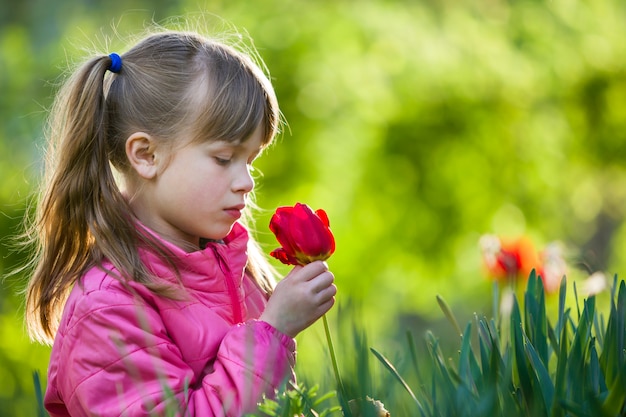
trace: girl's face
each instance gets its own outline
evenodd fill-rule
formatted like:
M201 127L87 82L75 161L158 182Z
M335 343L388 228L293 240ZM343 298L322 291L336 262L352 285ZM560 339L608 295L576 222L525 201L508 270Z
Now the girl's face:
M241 216L249 193L253 190L255 183L251 175L252 163L261 151L262 135L262 128L258 127L252 136L242 143L237 144L221 141L189 144L175 150L164 169L159 172L144 192L147 199L140 210L136 212L139 220L166 239L189 251L198 249L201 238L218 240L224 238L230 231L233 225Z

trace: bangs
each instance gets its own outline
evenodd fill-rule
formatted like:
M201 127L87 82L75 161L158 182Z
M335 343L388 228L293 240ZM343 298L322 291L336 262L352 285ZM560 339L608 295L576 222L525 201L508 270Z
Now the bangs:
M190 123L195 141L217 140L233 143L241 143L248 139L258 127L262 127L264 133L262 143L263 147L269 146L278 130L278 110L277 101L269 81L259 68L246 57L239 54L233 55L232 51L221 51L199 54L201 68L198 72L199 82L194 84L194 91L188 92L194 97L190 102L193 107L190 113L194 115ZM222 49L225 47L212 45L212 48Z

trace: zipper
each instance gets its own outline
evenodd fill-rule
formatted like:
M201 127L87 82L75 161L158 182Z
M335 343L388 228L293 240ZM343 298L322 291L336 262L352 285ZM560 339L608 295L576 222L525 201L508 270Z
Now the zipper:
M243 315L237 292L236 286L234 282L230 268L228 264L223 258L220 253L217 247L211 245L216 258L218 262L219 267L225 278L227 289L228 295L229 295L232 307L233 319L235 324L241 323L243 320Z

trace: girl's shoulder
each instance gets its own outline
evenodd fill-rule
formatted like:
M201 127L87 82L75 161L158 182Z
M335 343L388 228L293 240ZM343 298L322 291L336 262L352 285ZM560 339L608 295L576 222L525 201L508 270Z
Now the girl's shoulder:
M107 295L113 298L118 297L126 298L127 297L133 297L133 294L137 292L136 283L128 284L121 278L122 274L109 262L105 261L102 265L94 266L81 276L74 286L70 295L70 299L74 296L87 296L101 294Z
M88 270L74 285L71 291L66 304L62 322L79 319L101 309L122 308L140 305L146 306L151 304L155 294L143 285L135 282L125 282L119 279L119 272L110 264L105 263L101 266L95 266Z

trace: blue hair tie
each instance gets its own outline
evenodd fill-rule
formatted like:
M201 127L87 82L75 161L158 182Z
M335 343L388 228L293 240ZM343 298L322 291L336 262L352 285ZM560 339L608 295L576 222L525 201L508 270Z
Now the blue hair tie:
M111 53L109 56L111 60L111 63L108 69L110 71L114 73L119 73L122 67L122 60L120 56L116 53Z

